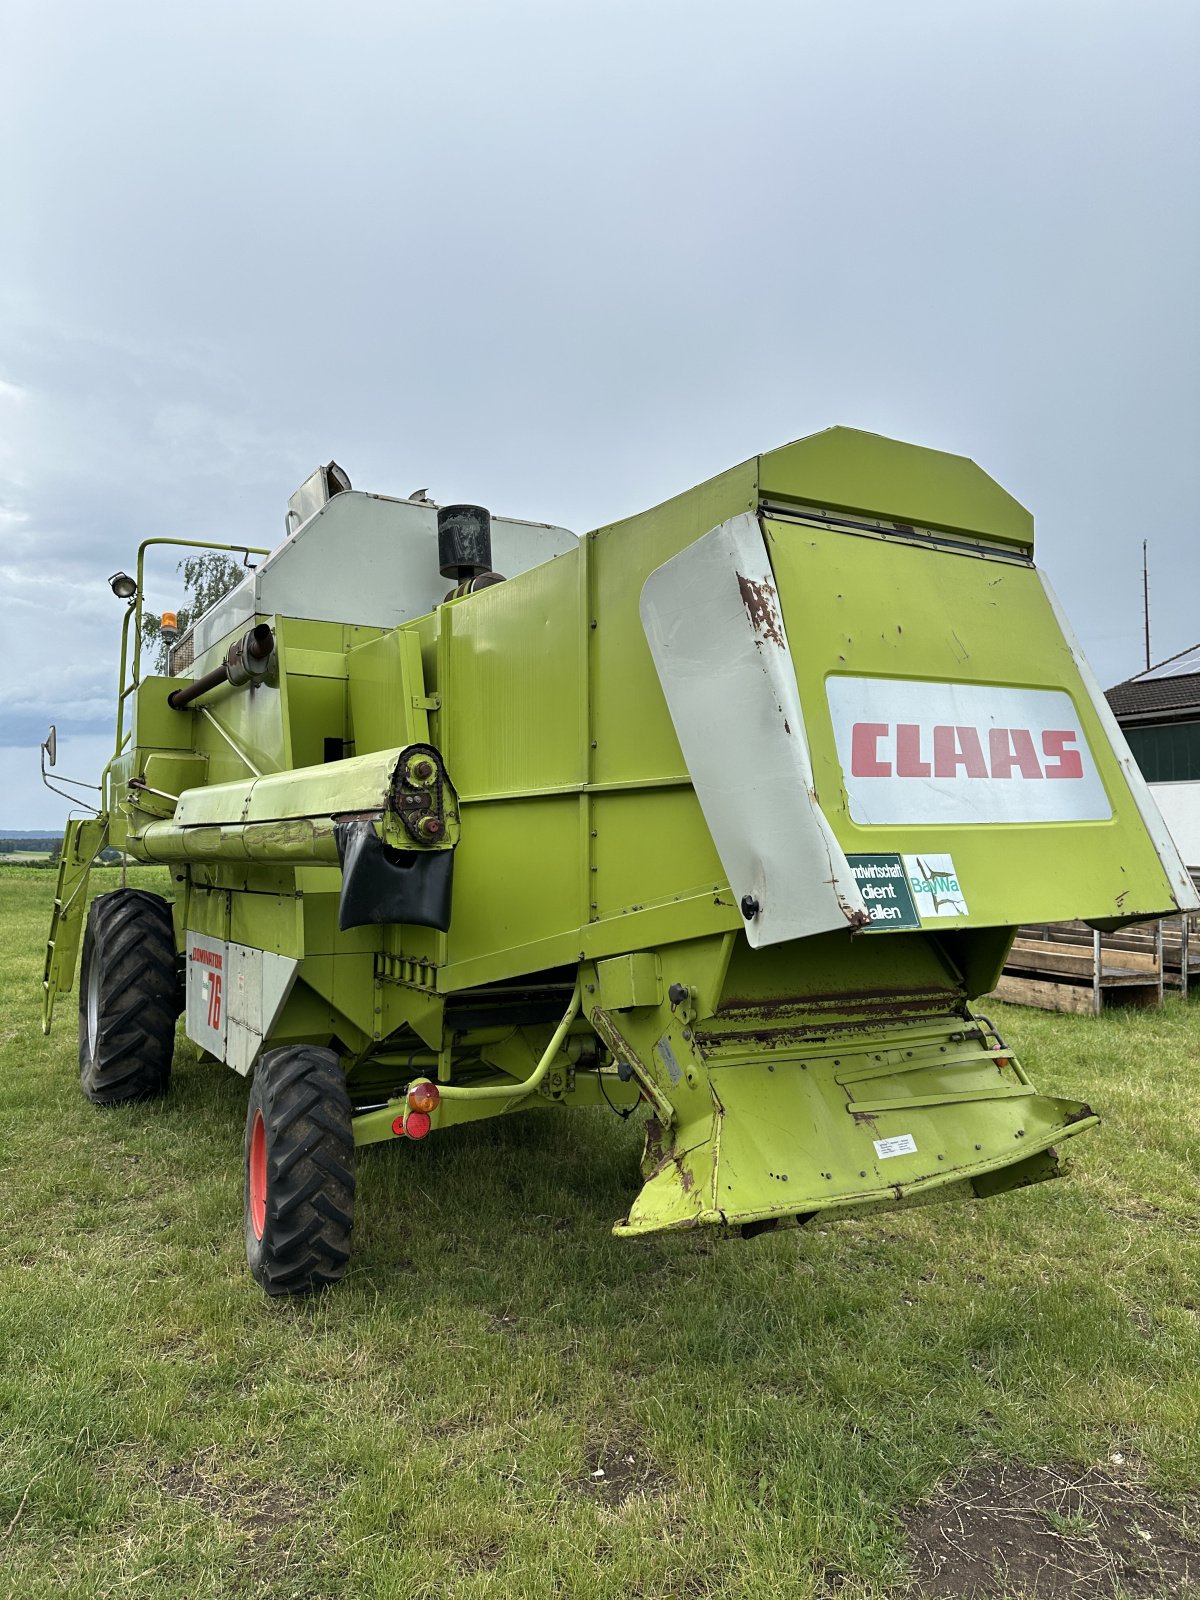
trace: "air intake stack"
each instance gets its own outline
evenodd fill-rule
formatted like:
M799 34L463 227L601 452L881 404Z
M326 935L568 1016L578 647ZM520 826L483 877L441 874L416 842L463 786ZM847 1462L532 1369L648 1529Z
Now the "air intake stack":
M439 508L437 516L439 564L441 575L461 583L491 571L492 563L491 538L491 515L487 509L476 505L451 505Z

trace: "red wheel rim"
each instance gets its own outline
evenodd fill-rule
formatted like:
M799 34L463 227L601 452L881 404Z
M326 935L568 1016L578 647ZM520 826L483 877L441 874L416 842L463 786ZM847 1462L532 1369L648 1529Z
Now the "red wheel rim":
M256 1110L251 1131L249 1158L249 1200L251 1225L256 1239L262 1239L265 1225L267 1180L267 1169L265 1127L261 1111Z

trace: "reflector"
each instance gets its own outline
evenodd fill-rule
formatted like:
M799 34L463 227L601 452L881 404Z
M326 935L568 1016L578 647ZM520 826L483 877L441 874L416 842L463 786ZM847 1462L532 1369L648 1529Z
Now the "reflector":
M440 1103L440 1091L435 1083L427 1080L421 1080L410 1086L407 1097L409 1107L413 1112L428 1113L435 1111Z

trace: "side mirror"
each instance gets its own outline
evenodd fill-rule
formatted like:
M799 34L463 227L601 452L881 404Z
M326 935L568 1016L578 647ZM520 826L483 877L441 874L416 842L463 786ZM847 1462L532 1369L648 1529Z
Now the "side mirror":
M48 734L39 749L39 759L42 781L47 788L71 802L73 806L82 805L99 814L99 808L90 801L86 801L51 781L47 773L47 760L51 768L55 766L57 753L57 738L55 725L51 724ZM58 783L68 785L73 789L93 790L103 795L103 785L95 785L62 777Z

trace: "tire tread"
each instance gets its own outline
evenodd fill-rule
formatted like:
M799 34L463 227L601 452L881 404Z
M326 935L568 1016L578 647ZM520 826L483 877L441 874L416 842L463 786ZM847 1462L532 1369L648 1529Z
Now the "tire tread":
M303 1294L341 1280L349 1260L355 1188L354 1145L350 1102L343 1069L332 1051L314 1046L297 1046L267 1053L259 1060L252 1089L246 1136L247 1170L251 1129L256 1109L262 1112L267 1140L267 1180L266 1215L262 1239L255 1238L249 1219L249 1183L246 1179L246 1238L248 1259L255 1278L269 1295Z
M157 1098L166 1092L169 1082L176 1021L182 1008L171 907L165 900L145 890L124 888L96 897L87 920L80 980L80 1079L84 1093L95 1105L108 1106ZM92 962L101 963L98 1026L94 1054L89 1043L87 1009Z

